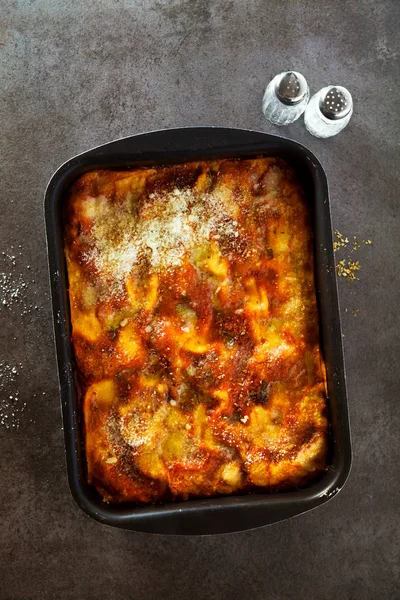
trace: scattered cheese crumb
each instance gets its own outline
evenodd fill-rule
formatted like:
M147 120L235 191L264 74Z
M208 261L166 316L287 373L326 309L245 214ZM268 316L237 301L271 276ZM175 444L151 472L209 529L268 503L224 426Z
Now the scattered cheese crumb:
M349 239L341 234L338 230L334 230L334 233L337 239L333 243L334 251L336 251L340 248L343 247L347 247L348 242L349 244Z
M353 280L358 279L355 274L356 271L360 270L360 265L359 261L346 260L342 259L336 266L338 276L342 276L349 280Z
M342 259L336 266L338 276L342 276L351 281L352 280L358 279L355 275L356 271L360 270L360 265L359 261L348 260ZM334 235L336 236L336 240L333 243L334 251L336 251L343 247L346 248L349 243L349 239L342 234L338 231L334 229ZM357 237L358 236L353 236L352 248L352 252L360 249L362 243L366 245L372 244L372 240L361 240L361 244Z

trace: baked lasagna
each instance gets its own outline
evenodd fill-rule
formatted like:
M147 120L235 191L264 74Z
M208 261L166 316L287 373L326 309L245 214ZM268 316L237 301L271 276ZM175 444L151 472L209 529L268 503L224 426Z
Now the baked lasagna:
M64 233L73 342L81 399L88 480L106 502L146 503L262 491L274 492L302 487L327 469L327 420L325 372L320 350L318 316L314 280L313 245L309 205L291 167L279 158L264 157L251 159L206 161L123 171L101 170L86 173L74 183L65 202Z

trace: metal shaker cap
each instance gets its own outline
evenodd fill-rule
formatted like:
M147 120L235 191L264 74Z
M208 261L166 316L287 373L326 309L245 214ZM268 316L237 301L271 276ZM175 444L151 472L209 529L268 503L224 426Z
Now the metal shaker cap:
M288 71L290 72L283 73L282 76L276 85L276 93L279 100L285 104L290 105L295 105L302 101L307 94L308 86L305 77L298 72Z
M353 104L351 94L346 88L339 86L330 86L327 91L320 99L320 103L319 107L323 115L327 118L333 120L338 120L343 118L348 115L352 108Z

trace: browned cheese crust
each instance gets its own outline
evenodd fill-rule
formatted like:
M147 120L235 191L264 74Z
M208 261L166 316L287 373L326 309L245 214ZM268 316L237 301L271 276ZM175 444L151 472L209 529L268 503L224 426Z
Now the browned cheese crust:
M327 468L327 422L325 372L321 357L314 278L312 230L307 202L291 168L279 158L258 158L242 160L220 160L118 172L106 170L87 173L74 183L66 203L64 228L73 342L81 391L88 479L106 501L143 503L257 491L278 491L302 487Z

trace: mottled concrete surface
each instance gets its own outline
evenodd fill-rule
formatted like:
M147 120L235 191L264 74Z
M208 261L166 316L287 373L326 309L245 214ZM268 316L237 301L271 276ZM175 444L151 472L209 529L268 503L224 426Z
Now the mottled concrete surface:
M399 598L399 345L399 100L399 0L292 0L107 0L67 2L60 0L2 0L0 32L1 119L0 268L2 274L0 312L0 430L1 598L129 598L330 599L335 597L356 599ZM280 133L308 145L322 161L329 178L334 226L345 234L373 240L355 253L361 264L358 282L339 281L354 450L353 473L341 494L323 507L292 520L251 532L211 537L162 537L115 530L90 521L75 505L67 484L49 294L43 211L43 191L54 170L70 156L120 136L166 127L209 124L241 127ZM306 75L313 91L331 82L348 86L355 98L355 114L348 128L337 137L323 142L309 136L301 121L280 131L265 122L260 107L263 89L271 76L285 68L297 69Z

